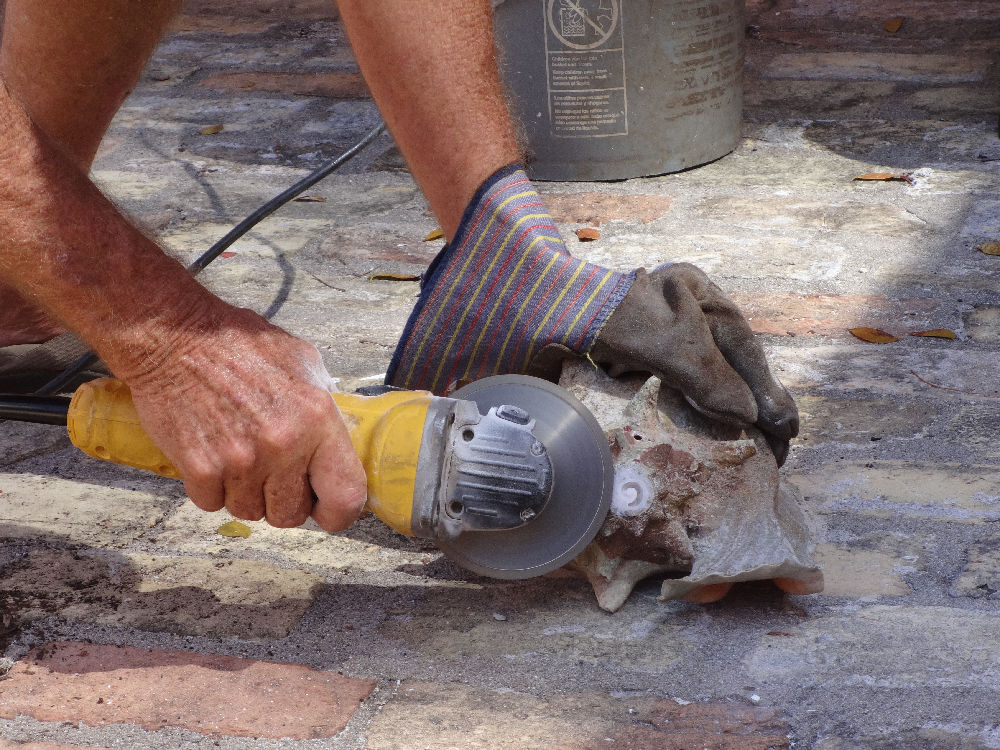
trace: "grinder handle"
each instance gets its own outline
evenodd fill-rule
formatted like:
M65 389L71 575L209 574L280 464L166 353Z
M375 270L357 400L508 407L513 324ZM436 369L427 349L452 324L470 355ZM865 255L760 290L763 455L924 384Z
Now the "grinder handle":
M409 535L415 476L424 422L429 404L434 397L430 393L419 391L391 391L378 396L368 397L339 393L331 394L349 431L353 446L363 463L369 483L368 509L397 531ZM71 442L89 456L153 472L166 477L184 479L171 462L155 445L142 428L127 385L115 379L103 378L83 384L75 393L68 408L67 425Z

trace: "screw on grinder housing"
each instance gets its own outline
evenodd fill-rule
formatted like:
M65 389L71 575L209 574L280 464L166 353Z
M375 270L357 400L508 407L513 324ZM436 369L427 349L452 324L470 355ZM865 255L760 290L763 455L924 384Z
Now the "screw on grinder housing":
M473 402L440 398L429 409L418 463L412 526L414 535L435 540L456 538L465 531L497 531L514 529L529 522L541 512L547 502L552 484L552 467L545 448L531 432L536 423L524 410L512 405L500 405L481 415ZM436 407L444 412L444 419L431 416Z

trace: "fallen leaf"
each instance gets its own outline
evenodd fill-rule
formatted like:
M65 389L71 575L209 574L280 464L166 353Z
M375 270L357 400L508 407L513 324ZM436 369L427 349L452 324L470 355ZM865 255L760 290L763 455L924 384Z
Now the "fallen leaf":
M170 76L161 74L162 75L153 75L152 80L156 82L162 82L170 80Z
M899 31L905 19L904 17L894 17L885 21L883 25L884 30L890 33L895 33Z
M251 528L245 524L234 520L222 525L217 529L217 533L223 536L233 538L248 538L252 532Z
M993 256L1000 256L1000 242L994 241L990 241L979 245L974 248L985 254Z
M952 331L948 329L932 329L924 331L912 332L909 335L917 337L929 337L947 339L953 340L957 339L957 335Z
M369 280L372 281L376 280L399 281L419 281L421 277L419 275L390 273L377 273L370 275Z
M435 229L426 236L423 241L425 242L439 240L444 239L444 232L440 229Z
M865 327L857 327L859 328L848 329L850 333L857 338L870 343L881 344L886 344L900 341L901 339L887 332L880 329Z
M600 239L601 235L600 230L593 228L583 228L575 231L579 241L584 242L594 241Z
M908 174L880 173L868 173L854 177L852 181L901 181L913 184L916 180Z
M299 196L293 199L294 202L326 202L327 199L325 197L317 195L302 195L304 196Z
M234 257L238 254L237 253L232 251L225 251L227 252L222 252L219 257L224 258L230 258Z
M225 127L221 124L217 124L204 127L199 130L199 134L204 135L213 135L222 132Z

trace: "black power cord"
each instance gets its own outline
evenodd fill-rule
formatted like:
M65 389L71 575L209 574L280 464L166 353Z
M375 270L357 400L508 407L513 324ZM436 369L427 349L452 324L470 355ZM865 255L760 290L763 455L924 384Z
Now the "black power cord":
M195 277L229 247L264 219L305 191L334 172L361 152L384 132L386 128L384 121L380 123L355 144L335 159L321 166L313 172L264 204L240 222L189 266L188 271ZM89 352L72 363L69 367L36 391L37 395L48 395L61 392L78 374L98 361L99 357L94 352ZM3 404L0 402L0 419L4 418Z
M67 397L32 395L0 395L0 420L10 420L43 424L66 426L69 403L71 399Z

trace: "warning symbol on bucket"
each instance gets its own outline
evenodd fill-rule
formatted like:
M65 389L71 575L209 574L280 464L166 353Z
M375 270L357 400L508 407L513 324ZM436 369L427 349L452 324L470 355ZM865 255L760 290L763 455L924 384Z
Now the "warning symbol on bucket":
M568 47L575 49L593 49L607 42L617 29L619 21L619 0L548 0L548 18L551 29L556 38Z
M546 63L550 134L557 138L589 138L628 135L628 105L627 100L624 41L621 24L620 0L542 0L546 13Z

